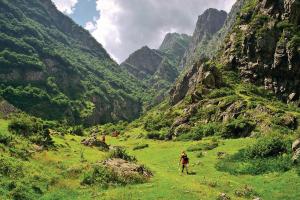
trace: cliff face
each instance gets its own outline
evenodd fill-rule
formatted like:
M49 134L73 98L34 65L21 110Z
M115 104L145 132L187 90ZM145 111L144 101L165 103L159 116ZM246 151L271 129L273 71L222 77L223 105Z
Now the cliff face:
M276 1L265 0L261 2L252 1L248 2L248 8L243 9L240 16L239 21L235 27L233 34L227 39L227 45L224 50L223 62L229 70L237 70L244 81L250 82L259 85L263 85L267 90L271 90L283 100L292 101L299 99L300 87L300 41L299 39L300 33L299 29L300 7L299 1L294 0Z
M143 96L142 87L136 79L130 76L113 61L102 47L88 32L76 24L69 18L58 11L50 0L20 0L12 1L2 0L0 6L0 94L3 98L16 107L33 115L48 119L61 120L65 119L72 123L83 123L90 124L110 122L121 120L131 120L139 116L141 105L137 93Z
M225 66L226 70L238 71L239 75L244 81L264 86L266 90L271 90L279 97L290 102L299 99L299 75L299 31L297 27L299 24L298 13L297 9L299 5L296 1L265 1L261 2L251 1L238 1L233 8L229 16L236 16L235 24L224 26L220 32L226 28L228 33L224 40L221 48L218 53L214 55L219 64ZM176 104L185 97L189 89L192 94L192 85L196 83L189 77L196 76L194 67L185 74L184 79L180 79L171 91L171 104ZM201 60L201 56L194 56ZM229 17L227 21L233 21ZM231 30L227 28L231 26Z
M181 63L181 68L187 67L187 68L191 66L204 52L202 50L202 46L205 46L212 38L223 26L227 17L227 13L224 11L220 11L216 9L211 8L211 9L206 10L203 14L198 17L198 19L195 30L193 34L191 42L189 46L189 47L185 53Z
M299 1L289 0L282 1L266 0L262 1L252 0L242 2L236 19L217 54L211 59L198 57L198 59L170 91L170 107L184 108L182 116L180 116L167 123L172 124L167 136L168 138L176 137L185 132L188 132L199 125L204 126L214 123L224 131L228 128L234 128L227 133L234 134L229 137L249 136L255 128L260 133L265 133L276 131L284 133L297 128L297 117L299 113L300 102L299 98L300 90L300 32L299 28L300 6ZM166 115L174 115L169 108ZM239 127L242 122L243 128ZM287 107L286 103L291 103Z

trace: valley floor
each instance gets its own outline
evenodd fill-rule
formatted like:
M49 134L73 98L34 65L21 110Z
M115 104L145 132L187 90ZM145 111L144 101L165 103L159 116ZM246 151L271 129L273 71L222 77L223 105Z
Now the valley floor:
M253 139L246 139L224 140L218 148L205 152L203 158L197 158L194 152L188 152L190 159L190 170L194 175L181 175L178 164L180 152L196 142L176 142L154 141L139 139L129 139L125 141L121 139L108 138L108 143L112 145L124 146L130 154L135 155L140 163L144 164L154 172L154 176L149 183L112 188L105 190L95 187L81 187L78 179L69 179L59 180L57 184L52 188L52 192L43 198L46 199L56 199L55 196L60 192L62 188L66 188L66 194L70 189L70 194L62 195L67 199L138 199L205 199L209 200L216 199L221 193L225 193L233 199L248 199L241 197L236 197L235 191L243 190L243 188L248 187L252 188L260 198L265 200L286 199L297 199L300 195L300 179L294 170L283 173L271 173L263 175L254 176L248 175L231 175L227 173L220 172L215 169L215 165L218 161L217 152L224 152L231 154L251 143ZM36 162L45 164L48 163L49 170L54 171L53 167L60 163L66 167L73 168L77 168L76 163L80 163L80 153L84 156L88 163L96 162L104 158L104 153L100 152L96 149L77 146L81 138L76 136L66 136L63 138L55 138L56 143L61 143L61 150L56 151L44 152L36 156ZM132 151L133 147L140 143L144 144L147 143L150 147L140 150Z
M190 159L190 171L193 175L182 175L178 165L180 152L197 143L207 142L211 138L206 138L199 142L186 142L158 141L142 139L124 138L117 138L107 137L107 143L114 146L121 146L125 147L129 154L136 156L139 163L143 164L152 170L154 177L147 183L134 185L130 185L123 187L111 187L104 189L98 186L84 186L80 184L84 173L89 170L92 164L105 159L107 153L100 151L96 148L86 147L80 144L83 137L68 135L62 136L54 135L53 139L57 148L34 153L27 161L19 160L25 169L30 182L35 181L41 186L43 180L48 181L47 190L43 191L42 200L62 200L60 199L73 200L103 199L112 200L139 200L167 199L176 200L195 199L212 200L217 199L221 193L225 193L232 199L253 199L253 196L249 197L245 196L238 196L236 191L242 191L246 188L252 188L252 192L257 196L264 200L288 199L293 200L299 199L300 193L300 181L299 176L295 170L291 170L284 173L270 173L256 176L248 175L234 175L216 170L215 165L219 160L217 154L219 152L225 152L231 154L252 143L256 140L250 138L242 139L221 140L219 146L213 150L205 151L202 157L198 158L195 152L187 152ZM10 196L9 191L4 188L5 181L15 181L1 178L0 183L0 199L5 199ZM8 121L0 120L0 129L1 133L7 132ZM149 144L150 147L134 151L132 148L139 144ZM0 149L1 154L0 159L9 155L3 144ZM22 180L17 184L24 184L27 182Z

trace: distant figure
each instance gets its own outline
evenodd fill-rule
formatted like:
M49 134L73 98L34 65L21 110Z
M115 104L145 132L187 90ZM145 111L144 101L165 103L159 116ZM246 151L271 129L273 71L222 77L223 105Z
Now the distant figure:
M120 133L119 131L116 131L112 132L111 136L113 137L117 137L121 134Z
M104 143L106 143L106 136L104 135L102 135L102 137L101 141Z
M183 174L185 168L188 175L189 174L188 169L189 159L186 153L185 152L184 150L181 154L180 158L179 165L181 164L182 165L182 169L181 171Z

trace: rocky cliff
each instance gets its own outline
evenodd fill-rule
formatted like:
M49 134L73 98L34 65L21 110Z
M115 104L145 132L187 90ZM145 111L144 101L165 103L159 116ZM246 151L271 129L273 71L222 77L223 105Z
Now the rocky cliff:
M199 56L177 82L170 91L170 99L169 104L162 104L157 108L146 114L141 120L145 124L144 129L149 132L158 131L158 138L175 138L200 140L203 136L218 135L225 138L236 138L267 134L277 132L282 134L298 132L299 126L300 109L299 90L300 35L299 24L299 1L294 0L276 1L267 1L249 0L247 1L238 1L234 7L234 12L232 17L236 15L236 19L232 19L226 31L227 35L223 37L224 42L219 46L219 50L210 58Z
M216 9L210 8L198 17L197 23L189 47L185 53L183 58L182 59L181 64L181 68L187 67L188 68L202 55L204 54L202 50L202 46L205 46L213 37L223 26L227 17L227 13L224 11L220 11Z
M299 28L300 20L300 5L298 0L286 0L282 1L276 0L265 0L260 2L256 1L249 1L241 13L238 22L234 28L233 32L226 41L227 45L224 49L223 62L227 69L232 70L237 70L244 81L250 82L259 85L263 85L265 89L273 91L279 97L286 101L295 101L299 99L300 89L300 32Z
M0 95L7 101L14 106L33 115L48 119L59 120L66 120L72 123L82 123L90 124L110 122L121 120L131 120L139 116L141 105L139 99L143 94L142 87L136 79L129 75L113 61L99 43L85 30L76 24L69 18L58 11L50 0L20 0L12 1L2 0L0 6Z

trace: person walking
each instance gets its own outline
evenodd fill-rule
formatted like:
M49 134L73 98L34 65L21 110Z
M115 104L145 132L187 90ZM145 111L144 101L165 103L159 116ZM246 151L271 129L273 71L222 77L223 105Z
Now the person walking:
M186 173L189 174L188 169L189 159L185 151L184 150L181 154L180 158L179 165L181 164L181 171L183 174L184 170L185 169L186 169Z

